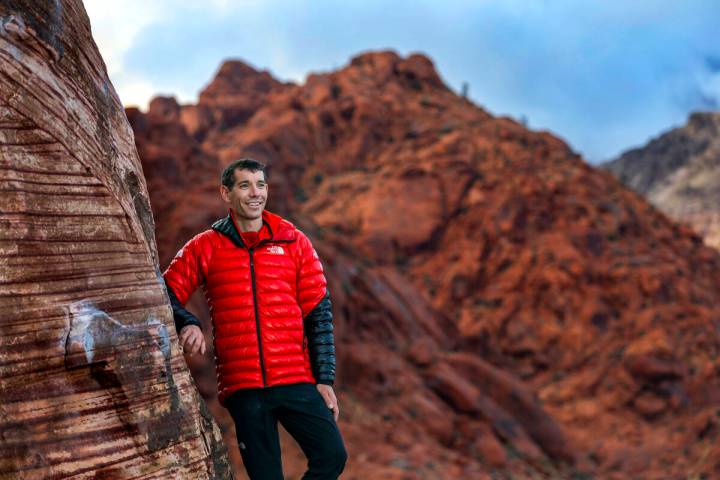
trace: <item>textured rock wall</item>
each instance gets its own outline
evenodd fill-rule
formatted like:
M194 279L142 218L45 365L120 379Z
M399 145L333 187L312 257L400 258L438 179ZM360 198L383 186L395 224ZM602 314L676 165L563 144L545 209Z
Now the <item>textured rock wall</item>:
M170 310L159 275L153 223L146 187L130 127L90 33L89 21L80 1L4 1L0 1L0 272L0 478L230 478L220 433L202 404L178 348Z

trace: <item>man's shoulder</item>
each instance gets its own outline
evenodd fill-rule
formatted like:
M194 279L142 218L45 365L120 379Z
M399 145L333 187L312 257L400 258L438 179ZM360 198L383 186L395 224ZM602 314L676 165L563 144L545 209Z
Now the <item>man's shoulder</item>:
M272 232L275 239L297 240L299 234L304 235L291 221L277 214L265 210L263 213L263 219L268 225Z
M190 239L178 250L173 259L172 262L193 259L198 259L204 257L214 249L215 242L211 237L217 234L210 229L199 233Z
M229 214L228 215L215 221L208 230L205 231L198 235L202 235L211 231L221 231L226 230L230 228L232 224L232 220Z
M213 228L209 228L199 233L193 237L193 240L197 239L198 240L202 241L211 239L216 237L217 236L217 232Z
M206 245L213 244L217 236L217 232L211 228L201 232L197 234L189 240L188 240L183 248L191 247L192 248L201 248Z
M290 221L278 215L265 211L263 215L266 221L271 220L274 222L272 223L268 222L274 232L283 232L279 236L295 241L299 244L308 244L312 245L310 238L302 229ZM264 216L266 212L268 216Z

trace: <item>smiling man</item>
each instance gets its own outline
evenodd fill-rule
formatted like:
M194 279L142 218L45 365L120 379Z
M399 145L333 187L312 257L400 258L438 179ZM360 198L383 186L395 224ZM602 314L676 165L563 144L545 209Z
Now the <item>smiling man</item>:
M219 399L233 417L243 462L251 479L283 480L277 421L296 439L308 459L308 469L302 479L336 479L344 469L347 455L337 424L339 406L332 387L335 375L335 356L331 306L321 263L309 239L290 222L264 209L269 194L264 165L253 159L242 159L232 163L222 172L220 194L229 207L229 214L189 241L178 253L164 274L181 345L188 354L204 354L206 347L199 320L183 307L191 295L201 284L212 315Z

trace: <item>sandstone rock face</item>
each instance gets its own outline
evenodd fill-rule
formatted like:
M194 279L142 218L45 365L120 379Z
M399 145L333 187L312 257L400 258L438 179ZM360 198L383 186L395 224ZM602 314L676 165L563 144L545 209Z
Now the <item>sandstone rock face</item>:
M611 171L624 183L644 195L656 206L675 220L687 224L702 236L707 244L720 249L720 162L720 112L698 112L691 115L686 125L663 134L644 147L628 151L616 159L606 163L604 167Z
M227 86L232 105L254 105L252 116L224 116L221 88L213 88L213 102L179 106L170 98L155 99L148 112L128 111L149 185L153 208L165 206L156 216L158 245L163 268L183 243L225 213L218 200L219 171L232 160L248 155L270 165L270 209L290 217L308 232L326 265L337 324L341 425L351 453L345 478L583 478L680 478L690 474L719 475L718 425L720 328L720 256L687 227L676 224L606 172L591 167L548 132L531 132L510 118L496 118L447 89L428 58L418 54L403 58L392 52L372 52L358 56L337 72L310 76L304 85L273 85L264 74L235 66L240 78L214 81L210 85L267 84L266 90L247 88L248 99L240 102L238 90ZM182 112L206 111L203 135L194 135ZM199 369L196 378L213 406L213 380ZM289 473L303 471L298 452L289 455ZM157 112L167 103L178 113L170 119ZM200 301L190 306L208 318ZM234 125L217 119L236 118Z
M178 347L171 311L159 276L154 227L144 179L131 130L90 33L89 21L80 1L17 1L0 1L0 275L0 478L46 479L51 478L232 478L219 429L200 400Z

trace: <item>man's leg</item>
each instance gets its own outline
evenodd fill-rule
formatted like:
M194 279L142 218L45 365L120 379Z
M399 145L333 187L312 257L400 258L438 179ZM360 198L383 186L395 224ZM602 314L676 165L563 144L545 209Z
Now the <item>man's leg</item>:
M298 443L308 459L308 469L302 480L336 480L343 471L347 458L347 453L339 430L330 410L326 406L315 385L311 384L297 384L277 387L274 392L277 418Z
M262 389L249 389L235 392L226 400L226 406L234 420L238 444L245 468L251 480L283 480L280 446L277 425L277 420L271 409L267 396L267 392Z

